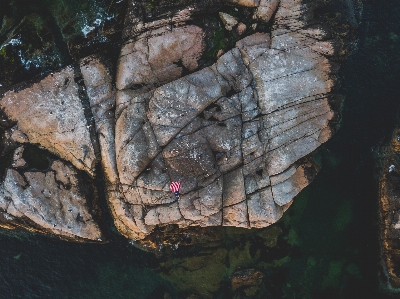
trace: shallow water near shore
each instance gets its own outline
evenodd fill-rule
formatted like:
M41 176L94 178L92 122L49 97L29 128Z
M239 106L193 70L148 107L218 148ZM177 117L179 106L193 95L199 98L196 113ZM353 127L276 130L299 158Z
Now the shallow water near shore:
M380 282L381 275L378 231L379 227L377 182L374 176L377 148L386 142L395 126L399 105L400 59L398 53L400 46L400 3L396 1L365 1L356 50L343 64L339 73L340 86L338 92L345 95L341 127L334 137L314 153L322 168L313 183L302 191L280 221L269 228L258 230L227 228L212 229L216 237L208 243L190 247L162 248L157 252L148 252L139 249L116 232L109 215L104 215L110 242L106 244L79 244L62 241L55 238L27 232L0 231L0 298L186 298L193 293L203 298L393 298L400 295L390 295ZM232 291L230 279L234 272L241 269L258 269L264 276L259 286Z

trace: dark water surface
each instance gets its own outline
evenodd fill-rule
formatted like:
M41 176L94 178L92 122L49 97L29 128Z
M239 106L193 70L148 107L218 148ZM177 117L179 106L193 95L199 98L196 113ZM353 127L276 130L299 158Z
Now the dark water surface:
M379 262L377 183L374 177L374 166L377 147L386 142L395 126L400 96L400 20L400 1L365 1L359 35L358 49L342 66L340 73L341 87L339 91L345 95L342 126L333 138L317 152L317 156L323 168L313 183L296 198L294 203L277 225L264 230L221 229L223 237L216 243L197 248L168 250L156 255L136 248L116 232L108 218L110 242L104 245L69 243L53 238L26 232L0 231L0 298L164 298L166 292L173 298L185 298L190 294L197 294L207 298L400 298L400 294L389 296L379 282L380 269ZM230 277L235 270L253 268L263 271L264 277L259 287L233 292L230 287Z

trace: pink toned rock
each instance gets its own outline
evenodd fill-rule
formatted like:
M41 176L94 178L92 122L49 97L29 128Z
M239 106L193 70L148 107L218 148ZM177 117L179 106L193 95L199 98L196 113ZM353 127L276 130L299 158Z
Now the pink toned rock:
M296 20L291 23L302 27L295 31L287 30L281 34L256 33L238 41L235 48L220 56L214 65L144 93L125 92L121 98L116 126L116 152L118 173L124 190L121 199L128 206L143 206L142 212L131 214L137 224L134 230L146 235L156 225L176 224L182 227L197 225L201 226L228 225L244 227L264 227L276 222L291 204L294 198L315 176L318 168L306 157L333 134L328 123L336 117L327 96L335 83L329 59L322 55L330 47L325 40L323 50L319 40L325 33L319 29L309 29L303 20ZM256 7L255 18L267 23L278 7L278 1L230 1L231 4ZM289 12L290 7L302 9L296 3L282 2L282 14L278 8L275 30L280 32L288 22L283 16ZM183 181L181 196L177 201L167 187L170 181Z
M25 161L22 156L23 154L24 148L23 146L19 146L14 152L12 164L12 167L16 168L23 167L26 165L26 161Z
M64 159L70 162L79 169L84 170L93 176L96 160L89 130L89 125L86 120L78 93L78 86L75 82L74 77L74 69L71 67L67 67L56 73L49 75L39 82L19 91L7 91L0 100L0 106L9 118L18 122L14 128L18 133L13 134L16 138L17 142L37 144Z
M118 182L118 176L116 167L115 148L115 136L114 132L115 126L114 110L115 106L115 89L113 88L112 81L113 80L111 72L107 66L103 63L99 57L94 56L90 56L80 61L80 68L86 87L91 109L93 114L100 147L101 159L102 167L106 177L107 181L114 184Z
M248 7L255 7L259 6L260 0L224 0L225 2L230 4L232 5L236 5Z
M260 2L253 16L253 18L261 21L266 23L270 21L273 15L276 11L278 7L280 0L260 0Z

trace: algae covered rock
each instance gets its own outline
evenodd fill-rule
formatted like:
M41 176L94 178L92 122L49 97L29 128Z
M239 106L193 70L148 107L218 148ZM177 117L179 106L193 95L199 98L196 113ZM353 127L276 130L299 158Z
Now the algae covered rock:
M232 285L232 289L235 290L241 287L246 286L255 286L261 283L263 276L264 276L262 272L254 269L246 269L248 270L243 270L235 272L233 276L231 281Z

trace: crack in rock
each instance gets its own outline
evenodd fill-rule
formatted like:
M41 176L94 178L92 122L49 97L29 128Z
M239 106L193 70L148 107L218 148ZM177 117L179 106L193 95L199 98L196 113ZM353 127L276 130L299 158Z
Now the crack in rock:
M338 49L341 44L328 25L315 17L313 11L324 3L314 0L304 3L299 0L212 0L199 2L191 0L184 4L173 1L150 13L144 4L129 1L119 58L114 69L105 56L91 55L80 60L79 65L68 66L23 89L6 91L0 99L0 109L13 124L5 129L5 135L16 150L12 163L0 188L0 225L20 225L74 239L91 240L104 239L85 195L80 191L81 181L76 175L79 169L94 177L97 160L95 151L99 145L108 205L117 228L127 238L144 239L158 226L173 224L180 227L197 226L234 226L250 228L266 227L278 221L300 191L310 183L319 170L309 155L332 136L337 124L339 106L331 95L336 82L337 63L332 62L345 52ZM254 25L238 40L212 63L204 63L205 51L210 48L210 23L205 22L204 14L217 12L221 4L253 8L253 20L271 32L257 32ZM28 171L22 158L23 144L35 143L61 159L52 162L50 169L43 171ZM183 182L179 200L169 189L170 181ZM86 88L88 103L81 103L79 94L83 83ZM86 120L84 104L91 107L90 119ZM233 28L242 24L239 19L228 28L235 34ZM82 74L83 82L78 82L75 74Z

